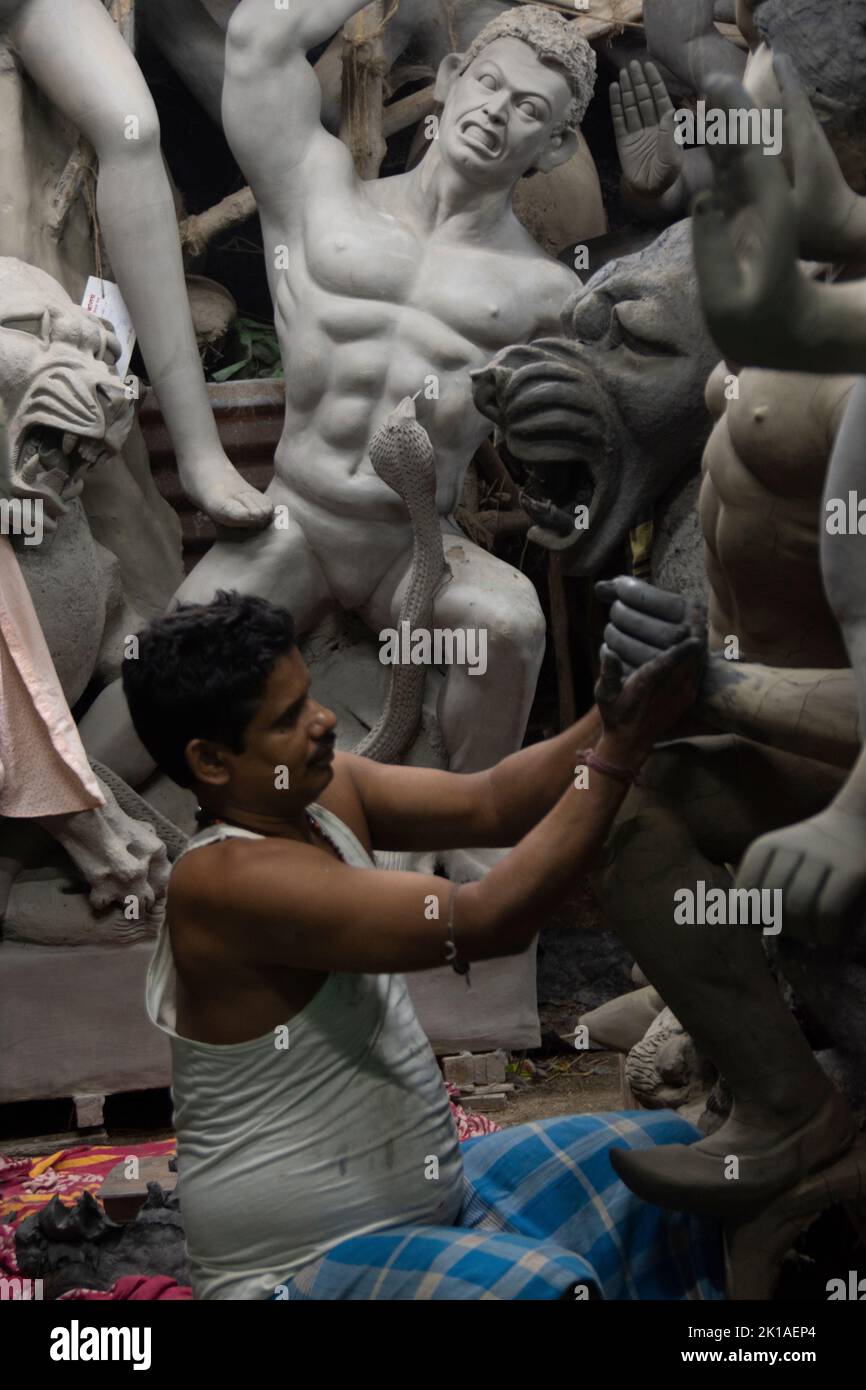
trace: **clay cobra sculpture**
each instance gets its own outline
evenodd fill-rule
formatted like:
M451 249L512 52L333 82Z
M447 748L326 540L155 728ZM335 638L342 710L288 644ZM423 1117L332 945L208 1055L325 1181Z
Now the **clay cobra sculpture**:
M376 474L396 492L409 510L413 533L413 557L408 585L400 607L398 631L402 632L406 623L410 632L431 628L433 618L433 598L444 577L451 575L445 559L436 500L435 454L428 433L417 420L414 401L408 396L390 413L371 439L369 453ZM375 725L352 751L379 762L396 762L407 749L420 723L426 668L422 665L394 664L385 707Z

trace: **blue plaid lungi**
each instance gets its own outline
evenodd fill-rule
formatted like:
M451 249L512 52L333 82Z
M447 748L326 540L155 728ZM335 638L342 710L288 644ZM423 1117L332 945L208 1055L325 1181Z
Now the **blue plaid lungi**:
M644 1148L655 1144L690 1143L701 1137L699 1131L670 1111L572 1115L521 1125L463 1143L465 1200L456 1226L398 1226L342 1240L286 1282L289 1300L544 1300L577 1297L634 1300L720 1299L725 1297L721 1229L713 1222L649 1205L631 1193L614 1173L608 1157L611 1147Z

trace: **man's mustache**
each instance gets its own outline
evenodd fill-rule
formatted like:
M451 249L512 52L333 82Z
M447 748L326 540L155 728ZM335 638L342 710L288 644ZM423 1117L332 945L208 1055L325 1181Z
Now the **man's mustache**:
M310 761L318 761L323 760L326 755L335 749L336 743L336 731L332 732L322 737L317 743L317 749Z

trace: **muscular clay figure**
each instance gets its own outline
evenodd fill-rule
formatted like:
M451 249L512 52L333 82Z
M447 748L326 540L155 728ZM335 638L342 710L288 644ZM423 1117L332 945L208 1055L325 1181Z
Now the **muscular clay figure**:
M729 871L756 837L793 819L817 813L835 796L858 750L856 691L844 644L821 588L818 560L821 501L828 458L854 383L850 378L801 376L748 370L735 377L723 363L709 380L708 403L718 419L705 453L700 507L710 584L710 662L695 711L708 723L733 731L726 737L700 737L674 742L656 751L645 768L642 787L632 790L607 846L602 895L609 922L628 945L648 979L730 1084L735 1100L731 1116L715 1134L688 1149L623 1157L620 1174L640 1194L658 1203L736 1215L790 1187L805 1173L836 1158L854 1136L848 1108L818 1066L807 1043L783 1002L767 966L759 927L677 923L674 893L703 881L708 889L731 886ZM681 622L683 600L621 579L607 592L616 599L605 638L629 668L641 664L660 637L652 625ZM724 1164L732 1154L739 1160L739 1180L727 1181Z
M470 458L491 429L473 403L469 370L484 366L502 347L553 331L576 277L542 252L516 220L510 204L514 186L530 168L548 171L569 158L593 86L594 56L576 26L547 10L521 7L484 30L467 54L450 54L438 70L438 96L444 104L437 138L420 166L403 175L361 183L347 149L321 126L321 89L305 55L363 7L355 0L335 0L277 11L271 0L242 0L229 25L223 115L228 138L258 200L287 386L286 421L268 497L287 510L288 528L218 541L179 591L178 599L206 603L220 587L253 592L291 609L302 634L335 609L355 610L375 633L396 623L412 559L411 531L404 503L375 475L366 450L373 434L401 399L411 395L435 449L442 530L451 577L434 598L435 627L487 629L488 673L482 680L458 666L449 667L437 713L451 768L464 771L488 767L522 741L544 647L544 620L534 588L525 576L471 543L452 521Z

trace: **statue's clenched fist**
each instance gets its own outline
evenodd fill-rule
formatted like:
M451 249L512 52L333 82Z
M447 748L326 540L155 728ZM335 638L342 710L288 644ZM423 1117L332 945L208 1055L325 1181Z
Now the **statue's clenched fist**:
M741 864L736 886L783 891L782 934L831 948L839 944L847 930L859 923L866 908L866 858L864 854L864 820L833 805L813 818L762 836L752 844Z
M688 639L692 639L699 644L706 660L707 620L704 608L681 595L663 590L630 576L621 576L613 580L598 582L595 587L596 593L603 602L611 604L608 624L605 629L602 657L609 651L620 661L625 675L629 676L643 665Z

